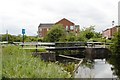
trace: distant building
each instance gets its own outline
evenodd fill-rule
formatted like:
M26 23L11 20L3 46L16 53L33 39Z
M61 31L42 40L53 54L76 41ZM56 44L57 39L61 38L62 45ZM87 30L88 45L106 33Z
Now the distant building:
M120 0L118 3L118 25L120 25Z
M107 39L111 39L115 36L114 35L118 30L118 26L114 26L116 27L113 27L109 29L104 30L102 33L102 37Z
M46 36L47 33L54 24L50 24L46 23L47 24L40 24L38 27L38 35L39 37L43 37Z
M70 32L71 31L76 32L76 35L80 30L79 25L76 25L72 22L64 18L59 21L55 23L49 24L51 23L44 24L40 24L38 27L38 36L41 37L45 37L47 33L53 25L59 24L63 25L63 26L66 31L66 32Z

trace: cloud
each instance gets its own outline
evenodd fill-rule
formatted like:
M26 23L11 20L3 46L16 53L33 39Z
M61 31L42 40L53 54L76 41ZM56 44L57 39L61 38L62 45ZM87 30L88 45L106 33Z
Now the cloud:
M2 28L0 31L1 33L5 33L6 29L7 30L12 34L21 34L21 30L22 28L26 28L27 33L25 34L29 35L33 35L37 34L38 25L41 23L54 23L63 18L66 18L77 24L78 24L82 27L86 27L92 25L96 25L96 27L95 27L97 31L101 31L108 27L111 27L111 21L114 19L117 25L117 8L118 0L97 0L89 0L91 1L85 0L2 0L0 4L0 23L2 24Z

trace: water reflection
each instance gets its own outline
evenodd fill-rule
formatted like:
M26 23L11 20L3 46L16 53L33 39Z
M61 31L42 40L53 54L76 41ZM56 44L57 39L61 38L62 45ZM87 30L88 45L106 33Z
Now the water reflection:
M111 66L108 62L107 63L105 59L103 60L99 59L95 59L94 62L86 62L88 63L83 62L78 69L78 73L75 73L75 78L116 78L116 76L113 76L111 69L112 65Z
M108 55L110 56L106 55L104 56L103 54L102 57L100 55L102 54L96 54L97 57L94 56L94 57L90 54L88 54L84 56L80 54L76 54L78 53L76 51L74 55L71 54L66 56L68 56L80 58L84 58L83 62L82 63L79 67L77 71L76 72L75 74L74 72L74 77L77 78L119 78L120 80L120 55ZM76 64L80 63L77 61L67 59L61 58L62 59L58 58L57 58L59 62L61 62L65 64L66 64L65 67L68 63L68 62L72 62ZM72 74L74 67L75 66L70 67L72 66L68 66L66 70L68 69L68 72L69 70ZM73 53L72 50L71 53Z

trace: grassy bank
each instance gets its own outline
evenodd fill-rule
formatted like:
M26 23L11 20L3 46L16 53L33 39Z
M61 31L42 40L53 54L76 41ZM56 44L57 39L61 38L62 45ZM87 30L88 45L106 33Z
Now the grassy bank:
M2 75L3 77L12 78L69 78L70 76L70 74L61 67L58 65L54 63L41 61L40 59L35 57L31 56L31 52L29 51L22 50L22 48L20 51L19 47L12 46L8 46L8 47L3 48L2 59L3 57L2 64Z

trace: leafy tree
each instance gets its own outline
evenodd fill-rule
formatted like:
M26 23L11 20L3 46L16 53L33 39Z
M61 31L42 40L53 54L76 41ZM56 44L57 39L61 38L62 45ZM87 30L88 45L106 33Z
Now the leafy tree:
M112 66L111 69L114 75L118 75L117 76L120 80L120 55L112 55L109 60L109 63L113 65Z
M84 31L82 31L78 34L77 39L77 41L81 41L86 42L85 34Z
M74 32L69 32L66 37L66 39L68 42L72 42L76 40L76 36Z
M29 36L25 35L24 37L24 41L27 42L35 42L39 40L40 39L36 36Z
M44 41L51 42L56 42L60 41L60 39L66 35L64 27L62 25L58 24L59 25L54 25L50 30L50 32L49 30L46 36L44 39Z
M116 34L113 40L111 41L113 41L113 45L111 47L114 54L119 54L120 56L120 28L119 26L119 30Z
M94 34L94 38L101 38L102 36L103 35L99 32L100 33L96 32Z
M22 42L22 35L19 34L18 36L15 36L15 38L14 42Z
M92 38L94 35L94 33L93 32L90 32L86 33L85 37L88 39Z
M9 34L4 34L6 35L2 35L2 41L6 41L10 42L10 43L14 41L15 38L16 37Z
M77 38L78 41L86 41L86 40L94 37L95 30L94 32L95 29L93 28L96 26L91 26L86 28L84 27L80 32L80 33Z
M7 41L7 39L9 43L16 42L22 42L23 40L23 36L19 34L18 36L13 35L9 34L6 34L2 35L2 41ZM38 37L34 36L30 36L24 35L24 40L25 42L38 41L39 40Z
M85 30L85 37L88 39L92 38L94 35L95 32L94 29L95 31L94 27L96 26L91 26L87 28L85 28L84 32Z

